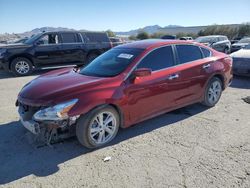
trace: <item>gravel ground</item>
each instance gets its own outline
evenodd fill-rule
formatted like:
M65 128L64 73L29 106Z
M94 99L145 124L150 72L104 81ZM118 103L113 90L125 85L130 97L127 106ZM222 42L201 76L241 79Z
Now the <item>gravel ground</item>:
M62 143L53 145L53 148L47 147L36 148L29 144L25 136L27 131L19 124L17 110L14 105L18 92L23 85L36 76L16 78L0 70L0 187L85 187L203 187L250 187L250 104L245 103L241 98L250 96L250 79L237 77L233 81L232 85L224 92L220 101L215 107L209 109L197 104L160 116L119 132L117 138L109 145L103 148L92 151L84 148L73 138ZM103 159L108 156L112 157L110 161L104 162Z

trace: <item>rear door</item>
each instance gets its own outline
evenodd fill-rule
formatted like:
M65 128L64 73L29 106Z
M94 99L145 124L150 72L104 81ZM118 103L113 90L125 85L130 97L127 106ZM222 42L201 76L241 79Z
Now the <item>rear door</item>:
M111 44L111 42L108 37L106 33L102 32L81 32L82 35L89 47L89 49L97 49L102 53L108 50L112 47Z
M81 37L78 33L72 32L64 32L62 33L61 34L62 43L63 55L62 53L63 60L63 64L83 64L85 59L86 51L83 46L84 44Z
M205 58L202 50L199 46L183 44L175 45L176 49L176 53L178 60L178 82L176 85L181 92L176 93L175 98L175 102L177 106L181 106L195 102L201 98L204 92L204 86L210 74L209 72L210 68L210 60L209 58ZM210 50L204 49L207 57L209 57L211 54Z

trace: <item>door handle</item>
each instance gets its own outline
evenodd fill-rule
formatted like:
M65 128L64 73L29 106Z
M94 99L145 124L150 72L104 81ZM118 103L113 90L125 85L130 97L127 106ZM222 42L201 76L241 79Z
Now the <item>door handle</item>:
M203 69L206 69L210 67L212 65L210 64L205 64L207 65L203 65Z
M171 80L179 78L179 74L172 74L174 75L170 75L168 78L168 80Z

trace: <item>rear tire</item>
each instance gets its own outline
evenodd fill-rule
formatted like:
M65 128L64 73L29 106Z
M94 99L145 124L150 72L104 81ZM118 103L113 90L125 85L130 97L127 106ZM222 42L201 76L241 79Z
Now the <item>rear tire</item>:
M11 69L12 73L16 76L25 76L30 75L33 71L33 66L30 60L26 58L22 57L19 57L12 60L11 65Z
M103 107L99 107L80 117L77 123L76 128L76 134L79 142L84 146L88 148L95 148L100 147L108 143L112 140L113 140L117 133L119 128L120 122L119 114L118 113L113 107L109 106L101 106Z
M215 77L213 77L209 82L206 88L204 96L204 101L201 103L206 106L211 107L215 106L218 102L221 96L222 92L222 87L223 89L222 82L219 78Z

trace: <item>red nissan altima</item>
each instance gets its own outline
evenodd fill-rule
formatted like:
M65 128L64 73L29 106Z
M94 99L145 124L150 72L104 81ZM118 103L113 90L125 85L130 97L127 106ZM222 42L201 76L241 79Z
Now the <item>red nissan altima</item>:
M77 69L68 68L53 71L40 76L24 86L18 96L17 104L22 124L30 131L48 144L73 135L76 135L80 143L84 146L90 148L100 147L114 139L120 127L126 128L134 124L184 106L200 102L209 107L214 106L219 100L223 91L230 83L232 79L232 59L227 54L221 53L201 44L193 42L173 40L146 40L118 46L112 49L103 54L94 60L88 65L82 68Z

